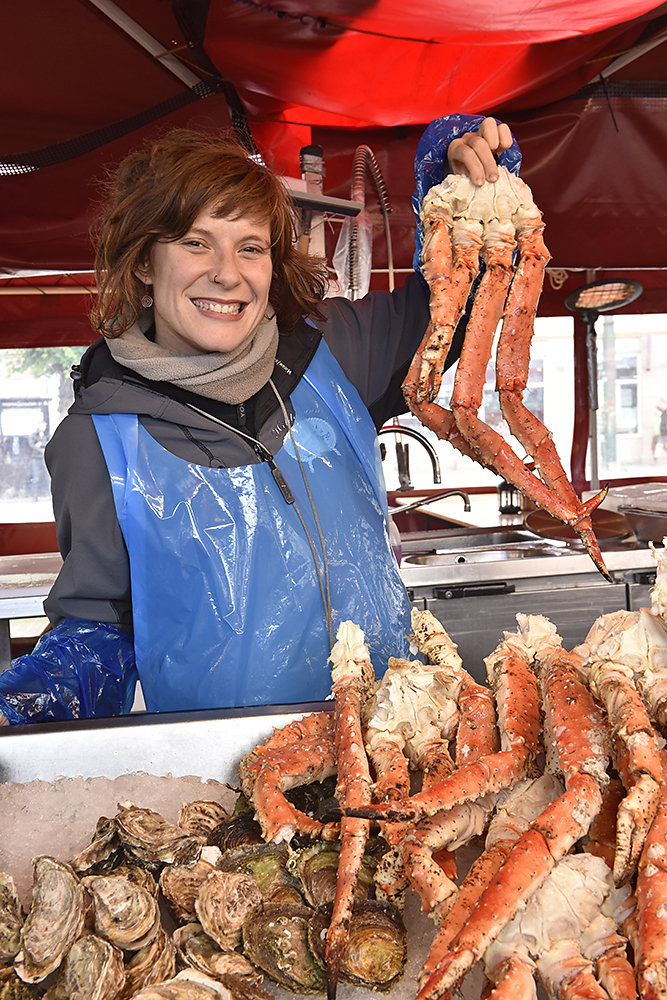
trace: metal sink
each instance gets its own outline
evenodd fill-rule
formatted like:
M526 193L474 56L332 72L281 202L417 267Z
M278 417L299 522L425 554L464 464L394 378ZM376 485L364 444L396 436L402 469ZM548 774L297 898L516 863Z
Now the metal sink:
M472 549L451 550L433 553L409 554L402 558L402 564L419 565L445 565L516 560L549 556L556 556L566 554L565 550L546 545L541 546L518 545L503 547L491 547L484 549Z
M414 565L448 565L460 563L488 562L562 555L569 551L568 546L536 537L533 533L519 529L499 529L480 532L442 534L421 544L421 552L417 547L403 553L402 562Z
M522 529L504 528L480 530L474 529L464 532L458 532L443 533L434 538L431 547L438 551L456 549L487 548L491 546L498 546L511 545L519 543L526 544L535 543L542 544L544 540L538 538L531 532Z

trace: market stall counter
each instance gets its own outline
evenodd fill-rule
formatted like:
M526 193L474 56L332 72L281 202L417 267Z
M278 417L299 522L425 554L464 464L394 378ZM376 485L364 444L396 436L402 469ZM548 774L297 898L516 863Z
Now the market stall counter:
M10 619L20 619L39 618L44 615L43 603L55 580L62 563L61 555L56 552L36 552L0 556L0 671L7 670L11 661Z
M16 727L0 731L0 776L3 807L0 811L0 870L13 876L25 909L30 905L34 856L46 855L67 862L90 844L99 816L113 816L121 804L133 804L155 810L169 822L175 823L182 804L193 800L213 800L232 810L239 791L239 760L278 728L310 712L333 708L333 703L315 703L296 706L278 706L258 709L135 715L130 717ZM417 993L416 976L426 956L435 932L434 923L421 912L417 896L410 896L405 914L407 933L407 962L403 975L386 995L391 1000L412 1000ZM338 993L339 1000L370 1000L378 994L366 988L340 983ZM472 1000L480 995L482 974L468 978L465 995ZM264 987L279 1000L287 1000L295 995L265 978Z

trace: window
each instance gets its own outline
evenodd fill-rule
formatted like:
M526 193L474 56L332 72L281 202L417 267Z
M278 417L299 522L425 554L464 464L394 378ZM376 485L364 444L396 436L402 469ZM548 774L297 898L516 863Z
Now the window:
M571 317L537 319L532 347L527 388L523 397L524 403L553 433L556 446L568 472L572 437L574 393L573 323ZM398 422L419 431L435 449L441 466L441 478L444 487L496 487L500 480L496 474L462 455L450 445L422 426L412 414L399 416ZM495 367L493 362L497 340L488 367L479 417L509 441L519 456L523 457L526 451L510 434L502 416L495 388ZM426 448L406 436L402 442L409 447L410 474L412 485L418 488L433 485L431 462ZM389 436L382 436L386 448L385 475L388 490L399 489L396 458L393 445ZM440 405L447 406L455 376L455 368L445 374L439 399Z
M598 448L600 480L667 475L667 451L662 447L660 427L663 408L667 406L667 314L637 315L616 314L599 318L596 325L598 352Z
M72 401L72 385L69 375L72 364L76 363L84 351L80 346L0 351L0 522L50 521L53 517L49 478L44 462L44 447Z
M617 427L617 433L629 433L636 434L638 430L638 398L636 369L633 378L626 376L624 380L622 375L617 374L618 381L616 385L618 418Z
M667 314L600 316L596 323L598 382L597 439L599 476L602 481L667 475L667 362ZM573 323L570 316L537 319L532 345L528 384L523 402L550 430L563 465L569 476L574 414L574 368ZM423 433L436 449L442 469L442 482L447 487L497 486L498 476L457 453L448 443L440 441L410 415L398 418ZM502 418L495 390L494 365L488 365L480 417L509 440L518 455L523 456L524 450L509 434ZM406 438L409 447L411 480L415 487L433 486L429 457L424 449ZM385 472L388 490L398 489L396 465L390 440L384 437L387 453ZM454 372L447 372L439 401L446 407L453 384ZM590 475L590 450L587 474Z

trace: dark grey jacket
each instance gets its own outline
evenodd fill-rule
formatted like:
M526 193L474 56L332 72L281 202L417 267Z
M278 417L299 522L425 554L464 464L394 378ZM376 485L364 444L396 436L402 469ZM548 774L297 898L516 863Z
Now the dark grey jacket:
M117 520L106 463L90 415L136 412L146 430L164 447L184 460L219 467L232 467L261 461L250 443L182 405L187 401L260 439L272 454L279 451L286 429L273 392L267 386L240 407L221 404L167 384L152 382L115 363L103 339L89 348L74 373L75 401L46 448L45 458L51 477L57 533L64 566L44 606L52 625L73 617L111 624L132 635L132 619L129 562L121 530ZM351 383L355 386L378 428L390 417L406 411L400 387L428 323L428 296L424 280L412 274L395 293L374 292L355 303L335 297L324 302L325 319L314 328L303 322L291 336L281 336L273 380L283 399L287 399L313 357L322 336ZM450 362L456 358L461 346L457 342L450 351Z

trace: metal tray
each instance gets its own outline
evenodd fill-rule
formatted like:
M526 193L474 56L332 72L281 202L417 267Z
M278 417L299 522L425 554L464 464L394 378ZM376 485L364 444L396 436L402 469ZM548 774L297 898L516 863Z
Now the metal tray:
M29 893L29 858L38 853L52 853L67 860L68 843L78 828L91 832L100 813L89 810L99 808L100 788L114 805L123 795L128 775L131 782L145 777L173 788L192 788L191 775L209 782L197 796L210 799L221 792L220 783L238 787L238 760L275 729L308 712L334 708L331 702L265 708L160 714L144 713L122 718L15 727L0 729L0 790L4 800L4 829L0 815L0 871L4 866L8 839L26 839L35 834L37 849L32 850L22 844L24 897ZM421 912L416 895L410 894L404 918L408 932L408 959L403 978L384 995L389 1000L413 1000L417 993L417 976L435 933L433 922ZM478 967L467 976L461 995L464 1000L479 1000L484 979ZM377 992L340 983L338 1000L377 1000ZM295 996L267 980L264 984L277 1000L294 1000ZM71 796L80 794L95 806L83 802L79 817L71 812ZM161 810L159 800L137 803ZM19 801L23 804L14 810L12 803ZM175 819L165 811L165 819Z
M0 782L50 781L60 777L113 777L139 771L157 775L197 775L202 778L237 784L239 759L257 744L301 714L333 707L332 702L295 705L166 713L140 713L114 718L0 728Z
M627 506L621 506L618 511L623 514L629 523L638 541L648 542L652 541L661 546L667 533L667 512L651 511L645 509Z

